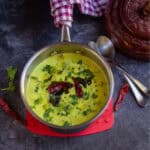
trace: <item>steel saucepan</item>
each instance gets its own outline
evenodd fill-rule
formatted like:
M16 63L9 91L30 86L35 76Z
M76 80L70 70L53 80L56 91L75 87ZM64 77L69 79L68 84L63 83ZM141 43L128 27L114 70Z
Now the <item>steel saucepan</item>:
M57 44L52 45L44 48L35 53L26 64L24 68L21 76L20 85L20 90L22 99L28 111L38 120L49 127L57 131L65 133L71 133L79 131L85 128L90 124L96 119L101 116L102 113L104 112L108 105L112 97L114 88L114 80L112 72L110 68L101 55L100 55L92 49L87 46L71 42L70 38L69 29L67 26L63 26L62 29L61 38L61 42ZM99 65L104 71L109 83L109 94L107 98L104 106L95 117L94 117L88 121L81 124L67 127L59 126L54 125L47 122L43 120L34 113L28 103L26 95L26 88L29 76L35 67L41 62L45 59L53 55L63 53L69 53L67 52L76 53L80 53L80 54L90 58L91 59Z

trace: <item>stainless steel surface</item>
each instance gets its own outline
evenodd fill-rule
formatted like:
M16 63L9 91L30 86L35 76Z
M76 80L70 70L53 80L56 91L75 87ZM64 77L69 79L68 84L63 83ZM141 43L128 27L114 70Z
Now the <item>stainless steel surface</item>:
M147 96L150 96L150 89L148 89L144 84L143 86L143 82L142 84L139 80L136 79L131 75L127 72L124 73L127 75L133 82L134 80L134 84L138 86L141 91Z
M115 52L114 47L111 41L112 40L110 40L105 36L99 36L96 42L96 49L101 52L103 56L113 59L115 55Z
M20 86L20 90L23 101L26 107L33 116L40 121L46 125L53 128L54 129L64 132L65 131L71 132L75 129L80 129L86 126L92 122L102 114L107 107L113 95L114 85L114 79L111 70L105 61L102 56L101 56L93 50L86 46L77 44L76 43L66 42L61 42L63 43L55 44L53 45L40 50L32 57L30 59L25 66L22 73L21 77ZM68 127L62 127L51 124L43 120L34 113L29 105L27 100L26 97L26 85L28 81L28 78L30 74L37 65L42 61L48 57L52 56L53 55L60 54L63 53L79 53L88 57L97 63L104 71L107 78L109 82L109 94L106 100L106 102L101 111L100 109L100 112L90 120L86 122L79 125L72 126Z
M136 79L125 70L125 68L120 65L121 64L115 63L116 67L123 72L125 73L123 74L126 74L130 80L134 83L145 96L150 96L150 89L147 88L149 87L147 87L142 83L138 80Z
M61 29L61 42L71 42L70 31L68 26L64 25L63 25Z
M135 97L138 104L139 105L142 107L144 107L146 105L146 101L142 94L140 92L137 88L125 73L123 73L123 74L127 81L130 86L132 92Z
M139 92L141 96L142 94L141 95L140 91L147 96L150 96L150 90L142 83L138 80L136 79L125 70L124 67L123 67L116 61L114 57L115 57L115 49L113 45L113 44L110 39L105 36L99 36L95 44L93 41L89 42L89 46L93 48L94 50L94 47L96 51L100 53L107 59L111 61L111 63L115 65L119 70L123 71L123 73L128 77L125 77L128 82L129 82L130 79L130 83L133 83L128 85L132 86L133 84L134 82L134 86L135 86L139 89L138 92L138 94ZM137 95L140 95L133 92L135 92L138 90L132 90L133 94L136 95L135 98L139 104L140 106L141 104L141 103L137 97ZM143 101L142 104L145 105L146 103L146 101L144 97L143 96L141 100ZM130 88L133 89L132 87Z

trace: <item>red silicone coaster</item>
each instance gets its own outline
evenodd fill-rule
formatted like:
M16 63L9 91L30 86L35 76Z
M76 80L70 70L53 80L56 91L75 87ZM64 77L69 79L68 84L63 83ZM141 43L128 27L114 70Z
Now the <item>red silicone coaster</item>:
M50 128L43 124L37 120L27 111L26 113L27 123L27 127L31 132L35 134L51 136L60 137L67 137L78 136L82 136L96 133L104 131L109 129L113 126L114 122L114 120L113 105L112 100L111 100L107 108L103 113L101 117L100 117L91 124L85 129L79 132L75 133L67 134L59 133L54 131Z

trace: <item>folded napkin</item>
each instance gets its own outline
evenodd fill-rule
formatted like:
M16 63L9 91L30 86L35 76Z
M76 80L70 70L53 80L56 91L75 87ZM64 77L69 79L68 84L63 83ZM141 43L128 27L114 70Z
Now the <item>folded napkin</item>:
M112 100L111 100L108 106L100 117L97 119L85 129L81 131L76 133L66 134L56 132L47 126L40 122L27 111L26 113L27 127L29 130L30 131L35 134L50 136L61 137L68 137L83 136L91 134L99 133L112 128L112 127L114 123L114 119L113 104Z
M73 19L73 4L78 4L79 8L81 12L82 13L87 15L96 16L101 16L103 14L104 10L106 7L109 0L50 0L51 9L51 13L54 18L54 22L57 28L58 27L62 25L66 25L71 27Z

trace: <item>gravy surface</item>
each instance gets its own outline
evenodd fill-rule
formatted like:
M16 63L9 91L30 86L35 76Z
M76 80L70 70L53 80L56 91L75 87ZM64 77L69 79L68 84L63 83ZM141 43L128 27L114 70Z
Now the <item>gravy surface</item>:
M68 126L77 125L87 121L94 117L104 106L106 102L108 95L108 81L103 71L94 61L87 57L83 56L79 54L71 53L66 53L62 54L58 54L50 57L46 59L37 66L30 75L27 84L26 94L27 96L27 101L31 108L33 112L43 120L47 121L49 123L59 126ZM74 87L70 88L68 93L62 93L58 106L54 106L50 101L53 96L47 89L50 84L55 81L59 82L60 81L66 81L74 84L72 77L86 78L91 75L91 72L93 76L91 84L84 87L82 84L81 86L83 90L83 97L77 97Z

